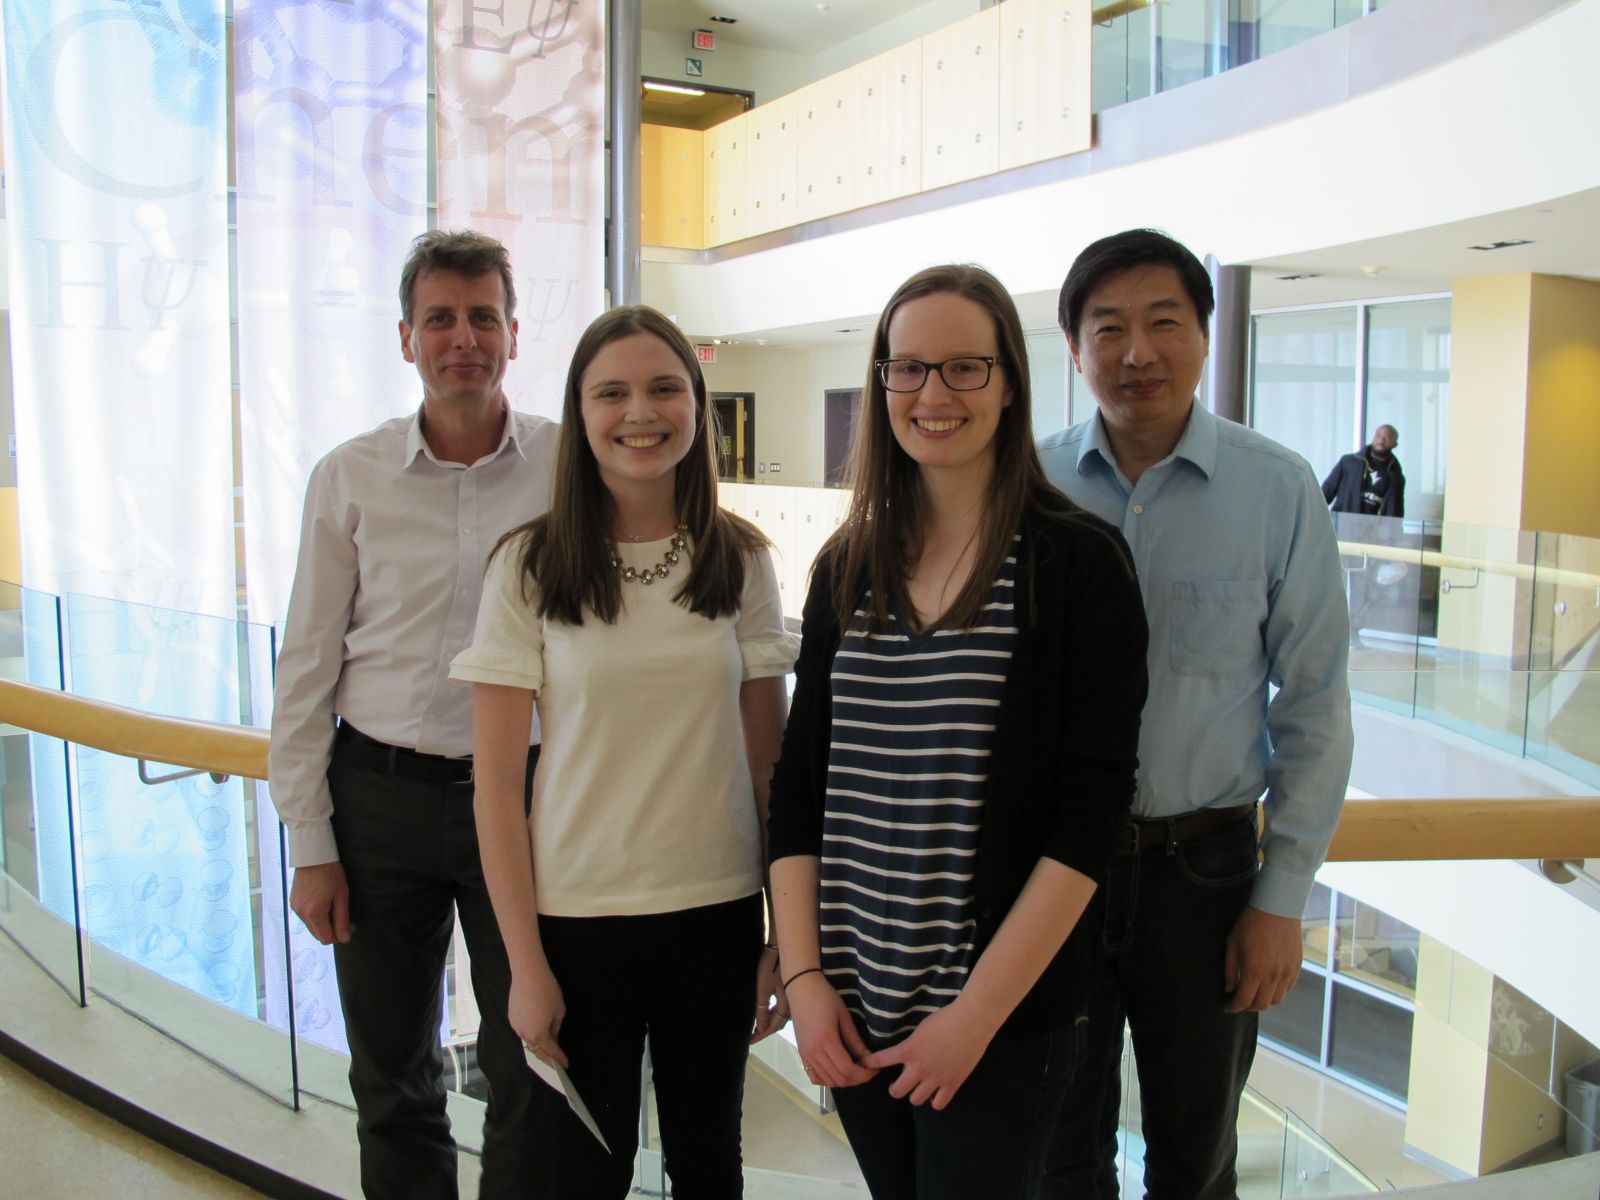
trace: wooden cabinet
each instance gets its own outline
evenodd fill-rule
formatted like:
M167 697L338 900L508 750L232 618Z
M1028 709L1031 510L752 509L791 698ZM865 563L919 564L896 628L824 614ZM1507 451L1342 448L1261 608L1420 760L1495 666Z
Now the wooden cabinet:
M701 131L646 124L641 127L640 218L641 240L644 244L696 249L704 247L704 136Z
M748 206L747 237L794 225L797 208L795 192L799 137L793 118L794 96L778 98L749 112L746 201Z
M747 235L746 175L748 150L747 137L749 113L744 113L705 132L705 246L710 247L741 239Z
M868 60L850 71L855 81L857 158L855 205L861 207L918 191L921 186L921 46L914 41Z
M998 168L999 79L1000 57L997 49L1001 5L985 10L924 36L921 41L922 151L921 183L924 190L991 173Z
M1087 5L1066 3L1062 0L1009 0L998 6L1000 27L999 170L1088 149L1091 143L1090 47L1090 13Z
M794 119L799 128L796 187L798 195L797 221L804 222L855 208L856 138L854 126L855 102L855 79L849 70L820 80L794 93Z

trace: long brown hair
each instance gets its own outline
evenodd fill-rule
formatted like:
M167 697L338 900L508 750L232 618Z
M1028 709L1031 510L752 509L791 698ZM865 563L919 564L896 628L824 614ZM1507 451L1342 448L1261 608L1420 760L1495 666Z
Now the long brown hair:
M1081 511L1047 482L1033 441L1030 376L1022 321L1008 292L992 274L977 265L953 264L927 268L905 281L885 305L874 332L862 404L847 461L846 484L854 490L845 520L824 549L834 557L834 603L841 629L846 627L865 590L870 590L867 618L870 629L884 628L891 612L910 612L907 578L922 549L927 508L918 465L900 446L889 423L886 391L873 364L889 355L888 329L900 306L934 294L951 293L980 304L993 318L998 348L997 364L1010 388L1011 403L1002 408L993 441L995 465L971 574L936 627L971 627L984 605L1025 512L1064 518Z
M594 320L578 341L567 377L550 509L548 513L503 535L493 553L514 543L521 555L525 598L536 587L539 616L574 625L582 624L585 609L612 625L622 608L621 580L610 560L615 503L599 472L583 421L581 388L584 372L604 347L615 340L643 333L659 338L681 359L693 387L697 439L674 470L677 520L688 528L692 560L690 571L674 596L676 602L709 619L738 612L745 579L745 555L769 545L764 535L751 524L717 507L717 424L700 367L688 340L666 316L647 306L616 307Z

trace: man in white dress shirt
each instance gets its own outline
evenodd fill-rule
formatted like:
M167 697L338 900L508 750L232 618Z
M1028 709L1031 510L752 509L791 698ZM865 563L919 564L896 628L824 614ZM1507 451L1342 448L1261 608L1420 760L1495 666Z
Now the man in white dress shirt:
M424 385L422 408L342 444L316 465L309 479L297 568L277 674L269 769L271 794L286 828L294 875L290 905L318 940L332 945L351 1054L350 1082L357 1104L362 1186L367 1197L456 1197L455 1146L446 1114L440 1038L445 960L459 910L481 1017L476 1054L489 1088L483 1151L482 1197L518 1196L529 1186L536 1165L524 1161L534 1080L506 1018L509 970L480 866L473 815L471 692L448 681L449 661L471 640L487 556L502 533L546 510L557 425L510 410L500 384L517 348L513 282L506 250L498 241L472 232L434 231L417 238L401 277L400 350Z

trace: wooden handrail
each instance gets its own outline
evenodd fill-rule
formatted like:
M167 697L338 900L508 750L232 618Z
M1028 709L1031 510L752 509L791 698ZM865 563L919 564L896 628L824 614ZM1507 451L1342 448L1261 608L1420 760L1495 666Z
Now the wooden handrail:
M1328 855L1331 861L1402 861L1492 859L1600 859L1600 796L1514 799L1468 798L1350 799ZM266 730L154 715L29 684L0 679L0 722L133 758L264 780L269 737Z
M1571 859L1600 858L1600 797L1348 799L1327 858L1331 861L1416 861L1492 859Z
M1539 580L1562 586L1600 589L1600 574L1544 565L1477 558L1410 546L1340 540L1338 546L1341 554L1423 565L1440 569L1481 570L1487 574L1507 576L1523 581Z
M17 681L0 679L0 722L131 758L265 780L269 735L266 730L152 714Z

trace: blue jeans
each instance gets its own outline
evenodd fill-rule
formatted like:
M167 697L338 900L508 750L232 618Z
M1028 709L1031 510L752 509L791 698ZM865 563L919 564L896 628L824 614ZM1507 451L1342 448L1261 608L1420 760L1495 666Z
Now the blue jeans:
M890 1097L888 1091L900 1069L883 1070L866 1084L832 1091L840 1118L874 1200L1026 1200L1035 1195L1048 1142L1076 1060L1075 1027L1067 1026L1041 1035L994 1040L950 1104L942 1111Z
M1158 844L1136 854L1118 854L1083 920L1101 932L1100 960L1090 1006L1087 1054L1067 1096L1048 1158L1043 1196L1055 1200L1117 1200L1116 1148L1124 1022L1131 1031L1140 1086L1145 1158L1145 1195L1151 1200L1229 1200L1236 1196L1237 1112L1255 1051L1257 1015L1225 1013L1224 960L1226 939L1249 900L1258 867L1254 822L1243 820L1169 849Z

